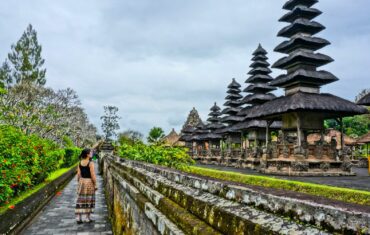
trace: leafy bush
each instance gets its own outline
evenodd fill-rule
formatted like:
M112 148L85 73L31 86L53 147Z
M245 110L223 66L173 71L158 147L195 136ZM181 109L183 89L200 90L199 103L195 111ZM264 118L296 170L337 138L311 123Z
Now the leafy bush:
M43 139L35 135L26 135L19 129L9 126L2 125L0 128L0 205L7 201L9 198L17 195L21 192L44 181L47 177L49 173L59 169L62 163L65 152L56 145L53 141Z
M172 148L162 146L154 145L146 145L142 143L139 143L131 145L127 144L122 144L119 148L118 152L121 157L133 160L142 161L155 164L160 165L181 169L187 168L190 164L194 164L194 162L187 153L187 150L184 148L170 147Z
M73 165L77 162L78 162L79 158L79 154L81 153L81 149L74 147L70 147L65 149L64 159L62 167L69 167Z

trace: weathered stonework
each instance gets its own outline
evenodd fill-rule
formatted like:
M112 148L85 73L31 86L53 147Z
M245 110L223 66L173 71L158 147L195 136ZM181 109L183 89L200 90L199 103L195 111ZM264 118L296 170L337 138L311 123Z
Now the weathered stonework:
M342 205L320 203L320 198L303 199L295 196L288 197L280 192L275 193L267 192L259 189L242 186L234 185L229 182L224 182L216 180L212 180L198 177L172 170L148 164L130 161L129 164L138 168L143 168L148 171L156 173L161 175L170 181L216 195L223 198L238 202L245 205L249 205L262 210L283 216L288 216L295 220L299 220L303 223L314 224L319 227L327 228L331 231L344 232L347 234L355 234L360 232L365 233L370 233L370 216L368 207L363 210L357 208L358 210L349 209Z
M297 197L268 192L268 190L238 185L213 179L199 177L159 166L111 157L104 158L104 173L107 184L107 192L114 192L114 209L119 215L114 215L119 222L114 223L116 234L131 234L118 229L124 224L132 233L141 234L327 234L331 232L342 234L369 234L370 217L367 209L357 211L353 211L337 206L324 204L314 200L308 200ZM144 221L150 225L143 225ZM155 229L155 233L148 228ZM117 192L120 196L116 196Z

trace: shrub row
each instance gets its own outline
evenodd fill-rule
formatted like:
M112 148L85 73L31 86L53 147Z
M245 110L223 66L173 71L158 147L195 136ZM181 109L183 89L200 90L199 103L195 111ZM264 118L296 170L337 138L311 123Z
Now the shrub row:
M278 179L270 177L262 176L247 175L238 173L223 171L191 166L184 171L188 171L187 172L200 175L219 179L223 180L236 182L241 183L248 185L262 186L263 187L280 189L293 191L312 195L319 196L331 199L352 203L370 206L370 192L366 191L357 190L344 188L340 188L331 186L314 184L295 181Z
M5 203L10 198L16 196L21 192L41 183L47 178L48 174L64 166L71 166L78 158L77 149L73 148L65 150L60 148L57 144L52 141L41 138L35 135L26 135L19 129L9 126L2 125L0 128L0 205Z
M179 169L183 169L188 167L190 165L195 163L188 154L186 148L176 147L168 147L157 145L146 145L143 143L138 143L130 145L123 143L118 149L119 156L128 159L146 162L170 167Z

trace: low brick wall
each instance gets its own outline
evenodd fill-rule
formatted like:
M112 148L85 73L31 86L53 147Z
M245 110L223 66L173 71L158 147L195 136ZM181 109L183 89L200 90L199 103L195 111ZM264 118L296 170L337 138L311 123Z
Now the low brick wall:
M15 208L11 210L7 210L4 214L0 215L0 234L19 234L25 227L42 209L53 197L57 191L70 181L76 174L76 168L73 168L48 184L35 193L18 204L17 204Z
M110 213L115 234L272 234L327 234L334 232L341 234L370 234L370 208L345 204L313 197L305 198L298 194L290 195L279 190L270 191L263 188L245 186L190 174L159 166L107 156L103 160L103 171Z

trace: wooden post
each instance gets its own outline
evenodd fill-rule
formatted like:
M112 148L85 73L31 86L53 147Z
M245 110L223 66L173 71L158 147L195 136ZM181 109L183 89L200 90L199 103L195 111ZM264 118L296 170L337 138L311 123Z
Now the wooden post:
M266 121L266 148L268 146L269 142L269 121Z
M301 122L300 117L296 112L297 124L297 142L299 143L297 143L300 148L302 143L301 136Z
M273 121L266 121L266 147L268 147L270 134L269 127L272 125Z
M343 135L344 131L343 123L343 119L341 116L340 120L340 124L341 136L340 140L341 142L341 150L343 150L344 146L343 147L344 143L344 133Z

